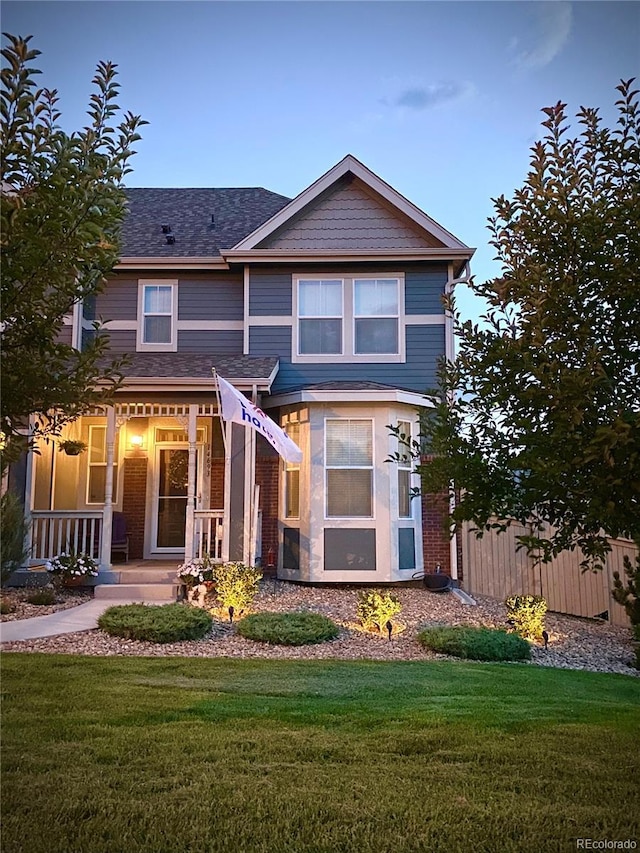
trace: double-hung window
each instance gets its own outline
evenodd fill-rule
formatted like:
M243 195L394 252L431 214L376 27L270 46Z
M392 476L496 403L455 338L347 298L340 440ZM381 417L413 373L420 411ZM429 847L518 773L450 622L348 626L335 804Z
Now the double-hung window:
M326 355L342 354L343 320L343 282L339 279L306 279L299 281L298 300L299 330L299 352L303 355L313 354Z
M139 289L138 335L137 350L162 351L177 351L177 282L160 281L140 282Z
M107 463L107 455L106 438L107 428L103 425L89 425L89 442L87 458L88 467L87 478L87 488L86 503L90 505L95 504L104 504L105 494ZM112 495L113 504L117 502L117 486L118 478L117 474L118 444L118 437L116 434L114 448L114 465Z
M404 276L398 274L384 277L367 277L345 276L340 278L295 276L294 283L296 314L294 330L292 358L294 362L308 363L329 362L355 363L362 362L403 362L405 358L403 315L404 297Z
M411 423L407 421L398 421L398 427L399 431L398 438L398 451L399 457L397 466L398 484L398 512L399 518L412 518L411 505L411 487L412 461L410 453L412 440Z
M326 513L327 518L373 517L373 422L369 419L327 419L325 423Z
M392 279L354 279L354 351L355 355L372 354L397 354L399 339L398 327L399 321L399 279Z

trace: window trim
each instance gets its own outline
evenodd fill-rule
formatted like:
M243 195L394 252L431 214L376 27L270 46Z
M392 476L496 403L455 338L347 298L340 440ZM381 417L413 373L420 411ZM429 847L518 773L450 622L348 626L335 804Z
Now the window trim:
M176 352L178 340L177 326L178 306L178 280L160 279L139 279L138 284L138 305L136 350L151 352ZM171 287L171 338L169 342L155 343L144 341L144 323L146 315L144 309L146 287L155 286Z
M305 274L293 274L292 279L293 298L292 315L292 363L304 364L333 363L377 364L406 362L405 301L405 274L400 272L378 272L342 274L334 272L324 271ZM355 282L359 280L374 280L376 279L397 280L398 292L398 353L360 354L355 353ZM300 354L300 322L299 307L299 286L301 281L342 280L343 286L342 354Z
M101 501L90 501L91 472L92 468L107 468L107 437L108 429L106 424L98 423L88 425L88 438L85 492L85 506L104 506L104 493ZM104 462L91 462L92 439L92 431L96 429L104 430ZM113 481L112 492L112 502L114 506L117 505L119 492L118 485L118 475L120 468L118 461L120 445L118 432L114 437Z
M324 495L324 521L335 522L339 520L359 521L363 519L376 519L376 470L375 466L376 422L374 417L367 417L350 416L346 417L324 417L324 442L323 465ZM335 516L328 514L329 504L328 470L371 470L371 515L363 515ZM370 465L328 466L327 461L328 455L327 451L328 421L344 422L349 421L369 422L371 430L371 461Z

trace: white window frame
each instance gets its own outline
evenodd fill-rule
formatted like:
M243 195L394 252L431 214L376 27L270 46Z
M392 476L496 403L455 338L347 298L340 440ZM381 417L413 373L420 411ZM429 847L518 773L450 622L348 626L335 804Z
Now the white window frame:
M321 275L313 276L308 275L304 276L296 276L294 282L295 315L294 332L295 339L294 350L299 360L304 362L313 361L320 361L331 362L342 359L345 353L345 281L341 276ZM341 287L341 313L340 317L341 339L341 349L339 353L313 354L306 354L300 353L300 323L305 320L322 319L338 319L338 315L307 315L303 316L299 315L300 291L300 284L307 282L319 282L326 281L339 282Z
M346 519L358 521L362 519L375 519L376 511L376 481L375 458L375 443L376 439L375 426L375 419L371 418L352 416L354 417L329 417L324 419L324 515L325 521L335 522L342 519ZM329 493L328 470L371 470L371 515L341 516L328 515ZM327 455L328 421L338 422L356 421L369 422L371 431L371 463L367 465L327 465Z
M107 469L107 428L106 424L89 424L88 429L87 465L85 491L85 502L87 506L100 506L104 505L104 493L102 499L98 501L90 501L91 469L101 467ZM91 462L92 438L92 431L97 429L104 430L104 462ZM118 475L120 468L118 464L118 459L120 447L119 437L117 433L114 439L113 482L112 503L117 506L119 492Z
M178 335L177 328L178 302L178 281L165 279L146 279L138 281L138 313L136 351L159 352L176 352ZM145 313L144 309L145 301L145 292L147 287L159 287L171 287L171 337L169 342L148 342L144 341Z
M399 456L406 455L408 458L404 460L398 459L396 468L397 492L397 516L399 520L404 521L413 519L413 499L411 494L413 475L413 463L407 447L398 437L396 443ZM400 472L408 472L408 479L409 511L407 515L401 515L401 505ZM402 424L409 430L404 432L410 443L413 439L413 432L412 423L407 420L399 419L397 425L402 433Z
M369 273L345 274L326 272L293 275L292 362L301 364L324 363L406 363L405 302L405 273L373 271ZM398 288L398 353L360 354L355 352L355 326L354 293L356 280L396 279ZM343 287L342 354L300 354L300 319L307 319L299 317L299 286L301 281L342 280Z

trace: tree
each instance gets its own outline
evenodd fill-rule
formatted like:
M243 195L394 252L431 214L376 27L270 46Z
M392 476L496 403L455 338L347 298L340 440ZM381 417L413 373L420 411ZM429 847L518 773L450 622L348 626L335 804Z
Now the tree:
M531 526L531 536L520 537L522 544L546 560L566 549L582 548L586 564L598 565L608 549L608 537L627 536L640 543L640 174L640 116L637 93L629 80L618 86L616 129L604 128L597 108L580 108L577 117L582 128L577 138L568 138L565 103L544 109L546 135L532 147L528 177L513 197L492 199L496 215L489 220L491 241L502 267L500 277L471 288L489 304L482 324L461 321L452 297L447 307L453 312L459 352L455 362L441 365L439 389L431 398L434 408L424 424L424 438L433 461L420 467L424 489L431 492L447 491L458 498L450 519L453 529L470 520L478 530L505 529L513 520ZM544 524L553 528L542 536Z
M143 120L127 111L118 126L111 126L119 112L116 64L105 62L98 63L88 110L89 125L69 135L60 128L57 91L36 87L34 77L40 72L31 65L40 52L29 47L30 37L4 36L0 121L2 154L1 215L2 284L1 289L1 341L2 393L0 426L4 448L3 466L25 446L22 434L30 416L36 416L31 445L37 438L59 434L61 427L95 405L107 401L120 378L118 361L105 361L106 337L97 332L81 352L58 339L66 318L72 313L75 304L97 293L117 261L119 230L126 211L123 182Z

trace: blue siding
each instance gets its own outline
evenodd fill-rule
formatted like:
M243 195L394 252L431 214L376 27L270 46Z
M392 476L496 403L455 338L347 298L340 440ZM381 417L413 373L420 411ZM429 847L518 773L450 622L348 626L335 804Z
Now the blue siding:
M351 364L338 363L332 364L291 364L292 327L252 327L250 331L250 354L254 356L277 356L280 360L280 368L272 389L273 394L329 381L376 381L390 386L422 393L436 385L437 359L444 354L444 326L407 326L407 362L403 364L369 364L365 363Z
M251 271L250 276L249 314L255 316L290 316L292 312L292 273L271 273Z
M137 315L138 289L138 279L116 279L108 280L103 291L96 296L95 306L87 305L85 309L85 317L90 320L100 317L104 320L135 320Z
M243 281L241 276L234 277L228 275L224 277L204 280L180 279L178 290L178 320L242 320L244 316L244 308Z
M407 272L405 276L405 314L437 314L444 313L444 307L442 303L442 297L448 276L446 266L418 272Z
M189 352L196 353L211 353L229 355L240 355L243 350L243 332L234 330L214 331L183 331L178 331L178 351L182 353Z
M127 331L123 330L108 330L104 333L108 336L109 342L109 353L132 353L136 351L136 330ZM86 329L83 333L83 344L92 335L92 331Z

